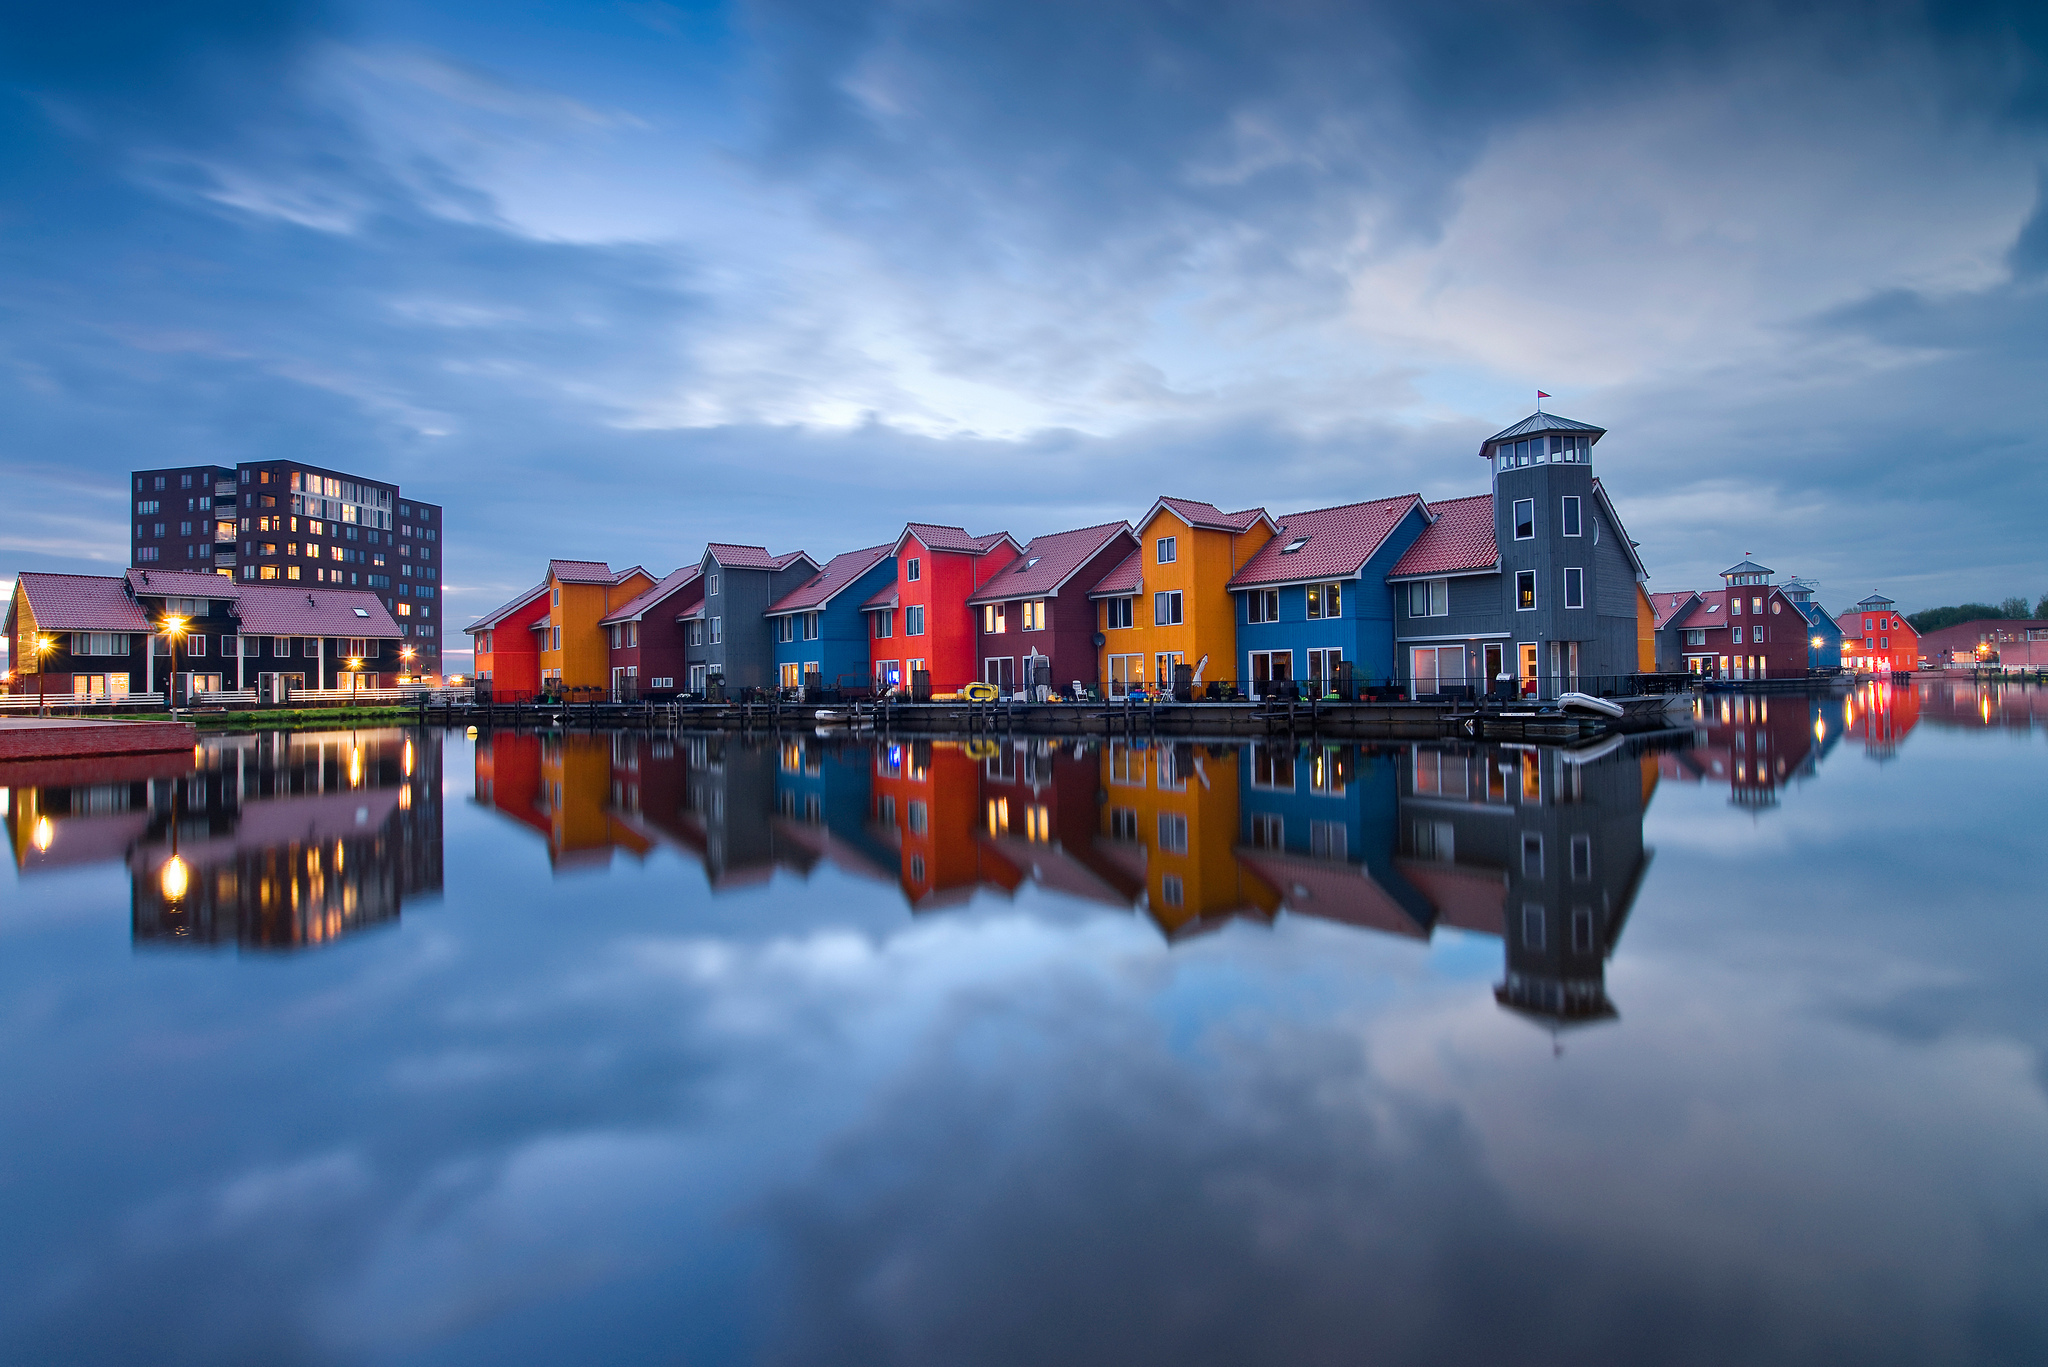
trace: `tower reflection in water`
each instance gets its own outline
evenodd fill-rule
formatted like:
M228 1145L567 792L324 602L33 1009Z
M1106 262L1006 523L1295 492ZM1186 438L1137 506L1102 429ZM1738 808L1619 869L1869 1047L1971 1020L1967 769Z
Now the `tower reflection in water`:
M1641 823L1660 773L1654 750L1587 753L1498 745L1150 744L1095 740L869 741L809 735L762 743L720 734L665 737L503 733L478 742L476 799L543 837L558 876L666 847L698 859L718 891L764 883L779 870L807 878L819 865L898 886L913 914L929 914L1027 886L1148 917L1169 942L1201 935L1238 919L1268 925L1287 914L1425 942L1443 928L1501 938L1507 966L1495 996L1503 1006L1555 1026L1611 1018L1603 968L1620 935L1648 862Z
M207 738L191 756L47 766L8 794L6 819L17 866L24 875L118 861L130 869L132 935L137 946L236 946L254 950L285 950L324 944L355 931L397 919L406 898L439 893L442 887L441 737L397 728L333 733L275 733Z

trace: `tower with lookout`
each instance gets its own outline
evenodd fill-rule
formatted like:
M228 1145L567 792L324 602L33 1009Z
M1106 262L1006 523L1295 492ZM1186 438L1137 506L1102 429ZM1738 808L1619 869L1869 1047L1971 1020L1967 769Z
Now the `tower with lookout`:
M1619 692L1626 677L1640 671L1639 615L1646 570L1592 466L1594 449L1607 430L1589 423L1539 411L1484 440L1478 454L1488 463L1490 493L1431 504L1432 522L1388 576L1398 589L1400 664L1418 697L1460 687L1496 693L1506 686L1524 698L1545 699L1567 691Z

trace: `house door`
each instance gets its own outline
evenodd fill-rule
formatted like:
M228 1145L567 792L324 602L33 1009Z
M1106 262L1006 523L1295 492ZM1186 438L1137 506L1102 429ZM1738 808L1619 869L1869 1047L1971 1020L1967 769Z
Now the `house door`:
M1506 673L1505 648L1502 643L1487 643L1484 647L1484 687L1489 690L1495 688Z
M1272 690L1272 685L1292 679L1292 651L1256 651L1250 653L1251 696L1255 698L1267 696Z
M1143 656L1136 654L1109 655L1109 693L1111 697L1122 697L1129 693L1133 684L1142 682L1142 668Z
M984 662L984 681L996 685L1003 694L1014 692L1016 676L1015 671L1016 662L1014 657L989 657Z
M1317 648L1308 650L1308 671L1312 695L1320 696L1333 689L1342 660L1342 648Z
M1185 661L1183 652L1155 652L1155 680L1160 688L1171 688L1174 684L1174 670Z
M1520 689L1523 696L1532 698L1536 696L1538 691L1538 647L1535 642L1519 643L1519 661Z

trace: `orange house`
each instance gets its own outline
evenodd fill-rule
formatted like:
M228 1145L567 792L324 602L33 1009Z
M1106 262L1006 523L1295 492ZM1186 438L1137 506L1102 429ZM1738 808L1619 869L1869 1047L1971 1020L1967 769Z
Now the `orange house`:
M899 684L910 685L914 671L928 670L934 691L951 692L979 678L977 616L967 600L1020 555L1021 547L1006 531L971 536L958 527L910 523L895 543L896 577L861 605L867 620L872 677L878 692Z
M653 586L656 579L639 566L613 573L605 563L551 559L545 581L547 612L530 628L537 637L536 655L541 687L549 692L570 689L609 689L609 636L600 621Z
M1205 502L1162 497L1138 524L1139 550L1105 576L1089 596L1098 602L1098 628L1105 643L1100 647L1099 676L1114 697L1146 684L1170 688L1177 664L1191 665L1197 683L1235 676L1236 602L1228 586L1235 575L1274 535L1278 527L1262 508L1226 513Z

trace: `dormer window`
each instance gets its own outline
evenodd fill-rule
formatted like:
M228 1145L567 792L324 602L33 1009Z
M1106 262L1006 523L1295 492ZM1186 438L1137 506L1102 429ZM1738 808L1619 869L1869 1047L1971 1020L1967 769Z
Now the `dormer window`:
M1043 555L1034 555L1028 560L1024 562L1024 569L1029 569L1045 558Z
M1284 546L1281 553L1290 555L1299 552L1311 541L1311 536L1302 536L1292 540Z

